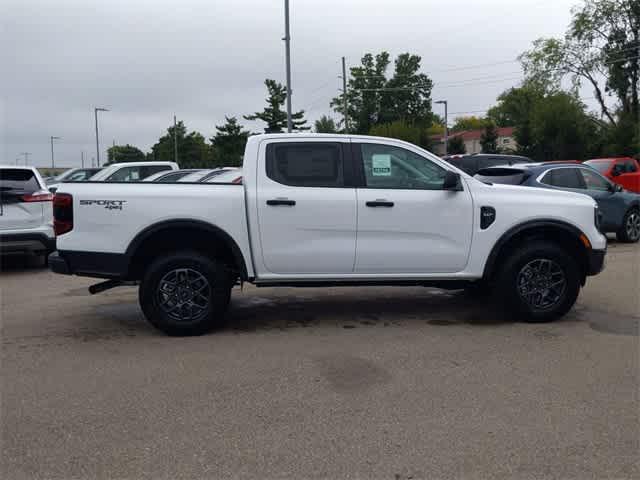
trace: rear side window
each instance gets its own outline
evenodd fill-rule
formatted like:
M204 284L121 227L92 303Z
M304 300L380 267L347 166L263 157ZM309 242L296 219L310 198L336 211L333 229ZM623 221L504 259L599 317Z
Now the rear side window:
M584 185L578 169L572 168L561 168L552 170L546 173L544 177L542 178L541 183L560 188L579 189L585 189Z
M171 170L171 166L133 166L129 167L124 167L112 174L106 181L111 182L136 182L156 173L167 170Z
M476 179L485 183L492 183L512 185L520 185L529 177L528 173L522 170L503 168L505 169L495 168L485 170L481 170L473 177Z
M0 192L17 192L29 194L37 191L41 189L36 176L32 170L20 169L0 169Z
M344 187L344 164L341 143L306 143L274 143L267 145L266 158L266 173L269 178L278 183L291 186L312 187Z

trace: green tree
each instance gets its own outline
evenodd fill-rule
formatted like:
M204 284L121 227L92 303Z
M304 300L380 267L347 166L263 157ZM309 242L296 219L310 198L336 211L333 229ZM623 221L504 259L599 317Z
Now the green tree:
M419 127L407 124L406 122L399 120L397 121L385 124L376 125L372 127L369 133L370 135L397 139L409 142L418 145L422 145L423 135L423 130Z
M373 125L378 123L382 90L386 83L386 70L390 62L388 52L382 52L374 57L370 52L362 57L360 66L350 68L350 75L347 88L347 109L350 133L367 134ZM333 99L331 105L340 115L344 115L344 94Z
M329 116L323 115L319 119L315 121L315 129L316 133L337 133L338 131L335 121Z
M266 79L265 84L268 90L267 105L261 112L256 112L252 115L247 115L243 117L247 120L260 120L267 124L264 130L265 133L283 133L287 128L287 113L283 109L287 96L286 87L272 79ZM304 117L304 110L292 113L292 124L293 130L300 131L308 130L311 128L307 126Z
M575 90L585 82L591 85L601 110L602 116L615 126L619 119L607 101L607 95L614 95L618 102L620 114L638 120L640 116L639 95L640 81L640 0L584 0L583 7L573 10L571 23L563 39L543 38L535 41L531 50L526 52L520 57L528 80L559 89L563 79L568 77L572 82Z
M490 122L486 124L483 134L482 133L480 143L482 147L482 153L499 153L498 142L498 132L496 127L494 123Z
M387 81L381 96L380 106L379 123L387 123L401 120L414 125L427 127L433 122L431 93L433 86L432 80L425 73L419 73L421 61L421 56L404 53L398 56L394 63L394 75Z
M512 126L515 127L514 135L519 147L519 153L523 155L528 156L532 154L533 144L530 121L530 114L534 106L544 98L545 94L544 90L534 83L528 82L519 87L512 88L502 93L498 98L498 104L490 109L488 113L488 118L500 127Z
M481 118L474 116L468 116L466 117L458 117L455 122L451 129L452 132L458 132L470 130L479 130L485 128L489 122L485 118Z
M138 162L146 160L145 154L141 150L134 146L128 144L124 145L115 145L107 149L108 159L106 166L113 163L134 162Z
M148 158L158 161L174 161L174 132L177 139L178 151L178 163L181 168L190 168L211 167L215 165L215 161L212 150L206 143L203 135L194 131L187 134L187 130L183 122L179 120L176 127L172 126L167 129L167 134L161 137L158 141L152 148Z
M405 53L398 56L394 63L394 72L391 78L387 79L387 69L390 63L389 54L384 51L374 56L369 52L361 58L361 66L351 67L346 96L350 132L367 134L373 126L401 121L424 128L428 128L435 119L431 109L431 92L433 84L429 77L419 72L421 60L420 56ZM344 111L344 94L333 99L331 105L335 111L342 115Z
M466 154L466 147L462 138L458 135L449 138L447 144L447 153L452 155L455 154Z
M586 112L586 106L574 95L564 92L557 92L546 96L534 105L530 115L530 121L532 146L530 154L535 160L543 160L585 159L590 157L592 153L593 138L598 136L596 130L597 123Z
M212 146L215 152L215 163L221 166L241 166L244 152L248 137L251 133L243 129L242 125L238 123L236 117L225 117L225 124L220 126L215 126L216 131L214 136L210 140Z

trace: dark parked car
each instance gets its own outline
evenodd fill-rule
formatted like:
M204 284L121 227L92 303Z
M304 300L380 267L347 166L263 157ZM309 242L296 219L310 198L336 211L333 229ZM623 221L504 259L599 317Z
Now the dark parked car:
M514 155L490 154L467 154L463 155L452 155L444 157L444 160L462 170L470 175L475 175L479 170L490 167L501 165L509 165L529 163L533 161L526 157Z
M613 183L591 167L577 164L524 164L516 165L486 168L478 172L475 178L486 183L498 183L564 190L586 194L595 199L599 206L600 230L606 233L615 232L619 241L626 242L638 242L640 238L640 195L626 191L619 185Z

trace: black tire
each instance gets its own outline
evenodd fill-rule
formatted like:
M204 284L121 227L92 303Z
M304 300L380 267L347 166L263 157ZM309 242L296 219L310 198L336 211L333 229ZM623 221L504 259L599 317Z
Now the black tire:
M501 269L496 282L494 294L497 301L507 306L510 312L527 322L545 322L552 321L566 314L576 302L581 287L581 270L577 259L566 249L557 244L542 240L531 240L530 243L523 244L512 251ZM559 285L561 275L565 284ZM546 288L554 283L554 288Z
M633 207L625 215L620 229L616 233L616 237L618 241L626 243L637 243L640 239L640 209Z
M139 290L139 303L146 318L155 327L171 336L182 336L201 335L223 325L226 311L229 302L232 285L231 276L223 263L194 251L182 251L160 257L153 261L144 274Z

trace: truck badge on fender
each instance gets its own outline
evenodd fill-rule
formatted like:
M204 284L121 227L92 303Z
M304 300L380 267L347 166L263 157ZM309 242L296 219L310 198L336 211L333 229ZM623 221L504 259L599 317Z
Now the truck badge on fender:
M84 200L80 199L80 206L84 205L88 206L93 205L103 206L105 209L112 210L123 210L123 205L127 202L124 200Z

